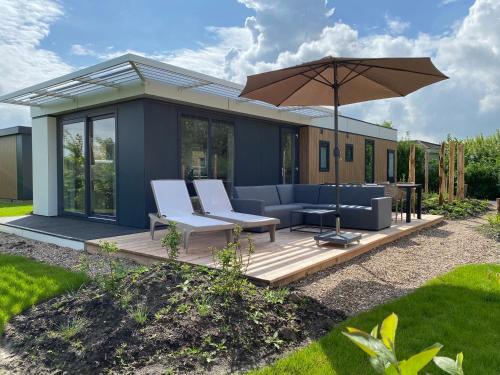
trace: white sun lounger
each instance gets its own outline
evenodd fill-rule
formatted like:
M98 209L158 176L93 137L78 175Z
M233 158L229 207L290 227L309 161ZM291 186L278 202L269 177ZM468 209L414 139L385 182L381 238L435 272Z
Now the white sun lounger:
M224 186L221 180L195 180L194 185L199 198L203 213L208 217L234 223L244 228L264 227L268 227L270 235L271 242L275 242L275 236L276 226L280 223L280 219L236 212L234 211Z
M152 180L151 184L158 212L157 214L149 214L151 239L154 239L155 224L159 223L167 225L170 222L175 222L183 234L183 242L185 250L187 253L191 233L223 231L225 232L227 242L232 241L232 232L235 228L235 224L203 216L197 215L194 211L185 182L182 180Z

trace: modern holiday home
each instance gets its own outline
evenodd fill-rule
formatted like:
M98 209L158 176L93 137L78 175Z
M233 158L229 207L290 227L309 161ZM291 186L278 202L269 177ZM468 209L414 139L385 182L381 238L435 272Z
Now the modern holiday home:
M122 225L144 227L148 225L147 214L156 210L150 185L151 179L185 179L190 187L193 179L208 178L222 179L229 193L234 186L301 183L334 183L332 110L316 107L293 107L277 108L265 103L239 98L241 85L135 55L128 54L1 97L0 102L31 106L33 150L33 192L34 214L47 216L68 215L97 220L112 221ZM397 130L346 117L340 117L340 181L348 183L395 181L396 167Z

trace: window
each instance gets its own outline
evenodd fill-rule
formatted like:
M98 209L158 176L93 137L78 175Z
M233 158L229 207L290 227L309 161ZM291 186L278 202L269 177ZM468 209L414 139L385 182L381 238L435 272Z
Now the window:
M387 150L387 178L388 182L394 183L395 181L395 151L393 150Z
M222 179L229 191L233 183L234 167L234 129L232 124L222 121L212 120L190 116L181 116L181 168L182 178L189 183L196 179L204 179L209 178Z
M330 168L330 143L327 141L320 141L319 144L319 171L322 172L328 172Z
M374 183L375 175L375 144L373 140L367 139L365 141L365 183Z
M353 160L353 144L346 144L345 147L345 161L348 162L352 162Z

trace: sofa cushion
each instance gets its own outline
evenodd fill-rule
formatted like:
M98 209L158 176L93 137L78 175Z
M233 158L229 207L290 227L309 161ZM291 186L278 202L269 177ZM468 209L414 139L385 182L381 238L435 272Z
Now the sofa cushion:
M278 193L275 185L264 185L262 186L244 186L234 187L234 194L235 198L244 199L253 199L260 200L264 201L265 206L275 205L279 205L280 201Z
M321 185L320 188L319 196L318 200L318 204L334 204L336 200L336 186L334 185Z
M283 205L278 205L268 206L264 208L264 216L276 218L280 220L280 225L279 223L278 228L282 228L289 227L291 223L290 222L290 211L303 208L303 206L299 204L287 204ZM296 214L292 216L293 225L297 225L302 224L303 220L303 215Z
M352 205L367 206L371 207L371 199L384 196L384 186L366 186L344 185L339 186L340 192L340 200L341 204Z
M318 198L320 189L320 185L298 184L294 185L294 197L295 203L314 204L318 203Z
M274 212L278 212L285 211L289 213L290 211L295 210L302 209L304 205L298 204L282 204L284 205L278 204L280 205L273 205L264 207L264 213L266 213L270 214Z
M276 185L279 196L281 204L292 204L295 202L294 199L294 190L293 185L289 184L284 184L280 185Z

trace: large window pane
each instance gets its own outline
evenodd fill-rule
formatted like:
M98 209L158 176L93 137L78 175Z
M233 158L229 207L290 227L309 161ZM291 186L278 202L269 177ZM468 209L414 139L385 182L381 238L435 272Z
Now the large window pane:
M211 145L210 152L211 170L210 177L216 179L220 179L224 181L226 187L231 188L234 176L233 166L234 154L234 131L233 126L227 123L218 121L213 121L211 127Z
M374 146L374 141L372 140L365 140L365 182L369 183L373 183L374 181L374 170L375 166L374 151L375 153Z
M192 117L182 117L181 122L181 151L182 155L181 160L181 166L182 176L185 180L190 181L201 178L208 178L208 120L200 119Z
M90 143L90 171L91 193L91 213L97 215L116 216L116 178L115 155L115 118L107 118L103 119L93 120L90 125L89 131Z
M63 200L64 210L68 212L81 213L85 213L85 147L84 136L85 122L79 122L77 123L67 124L63 126Z
M284 184L289 184L294 183L295 169L295 132L284 130L282 130L281 139L281 154L282 182Z

